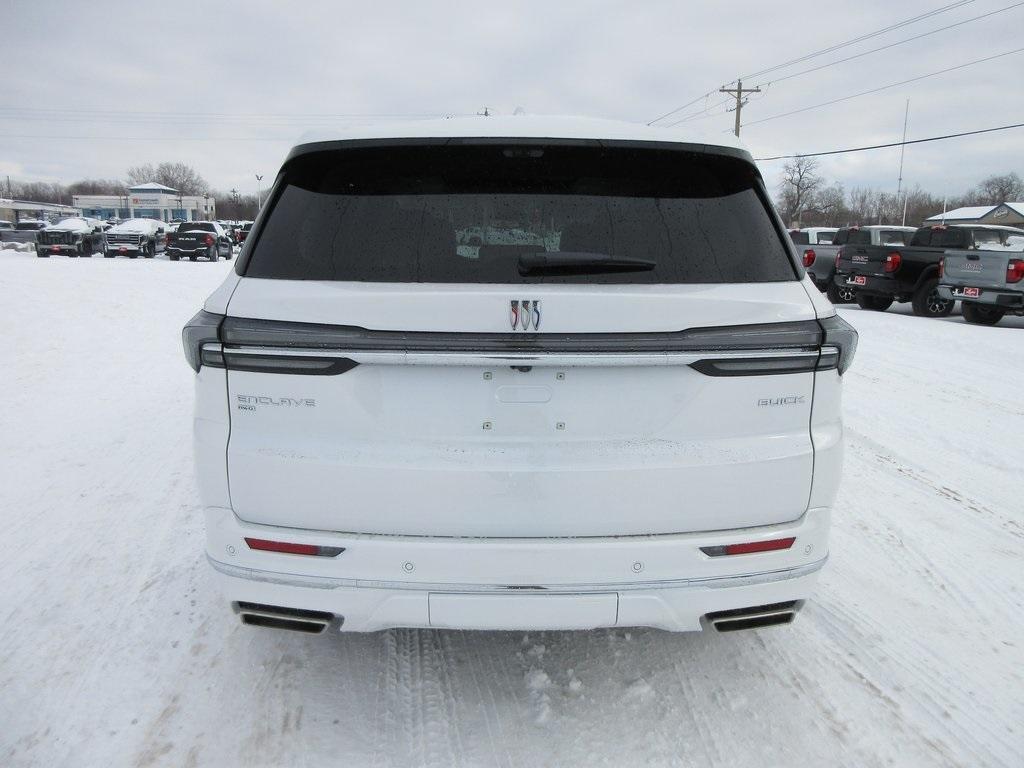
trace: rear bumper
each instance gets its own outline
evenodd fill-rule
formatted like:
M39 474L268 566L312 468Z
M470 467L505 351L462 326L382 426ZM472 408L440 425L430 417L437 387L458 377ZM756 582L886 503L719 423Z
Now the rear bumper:
M78 245L68 244L46 244L37 242L37 251L51 253L51 254L56 253L77 253L78 249Z
M1024 292L1015 292L993 288L982 288L978 297L966 297L953 295L953 286L947 285L939 285L938 292L943 299L954 300L961 300L1006 309L1010 311L1024 310Z
M902 285L892 278L841 272L835 274L833 281L837 286L850 289L867 294L896 298L907 295L913 290ZM848 282L855 278L863 277L865 281L862 285Z
M647 626L673 631L700 631L709 613L791 602L798 604L809 596L826 557L830 510L814 509L792 523L761 528L693 534L569 539L468 539L335 534L251 525L239 521L229 509L207 508L208 556L225 599L237 607L239 603L281 607L333 615L330 625L345 631L365 632L397 627L438 627L468 629L584 629L614 626ZM346 548L337 558L320 558L248 550L245 536ZM789 550L712 558L702 553L699 547L789 537L796 538Z

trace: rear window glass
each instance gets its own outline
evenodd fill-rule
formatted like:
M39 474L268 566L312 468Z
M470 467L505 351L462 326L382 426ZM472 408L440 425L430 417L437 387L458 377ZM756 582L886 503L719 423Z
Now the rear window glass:
M907 245L914 233L913 231L891 230L882 230L880 233L880 243L884 245Z
M797 230L793 230L788 233L794 245L805 245L810 244L809 233Z
M962 248L967 245L968 231L960 228L926 227L916 230L909 245L915 246L945 248Z
M404 146L323 151L298 157L285 166L276 197L244 271L248 277L415 283L714 283L794 280L796 276L789 254L758 190L759 178L751 165L739 159L679 151L589 146L491 145Z
M181 232L194 231L201 231L216 232L215 228L213 224L208 222L200 222L198 223L183 223L179 226L177 231Z

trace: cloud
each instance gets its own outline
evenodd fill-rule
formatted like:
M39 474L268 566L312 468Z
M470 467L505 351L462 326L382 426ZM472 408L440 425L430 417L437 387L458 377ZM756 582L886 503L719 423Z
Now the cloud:
M810 13L806 4L637 2L362 2L246 3L244 13L235 5L182 1L169 5L100 3L100 12L85 14L78 2L16 3L8 7L8 27L19 31L5 42L6 96L0 112L0 167L23 179L119 178L130 165L167 160L189 162L218 188L255 191L255 173L272 177L295 139L307 130L373 118L343 116L473 113L485 106L507 113L519 105L534 113L585 114L645 122L710 90L709 106L725 99L715 89L731 79L933 9L934 1L897 4L865 0L851 16L848 2L819 2ZM910 98L910 138L1001 125L1019 119L1014 92L1024 53L747 128L742 136L756 156L814 151L899 140L906 98ZM753 121L1019 47L1023 7L775 85L769 80L795 68L761 77L764 90L744 108L744 118ZM943 193L957 193L989 174L1022 169L1024 130L907 148L903 181ZM848 186L869 185L895 188L899 158L897 149L822 159L822 172ZM978 15L1001 5L973 3L812 62L822 63ZM679 127L714 134L732 129L732 115L719 106ZM762 170L774 186L781 163L765 163ZM705 105L703 101L676 115L694 114Z

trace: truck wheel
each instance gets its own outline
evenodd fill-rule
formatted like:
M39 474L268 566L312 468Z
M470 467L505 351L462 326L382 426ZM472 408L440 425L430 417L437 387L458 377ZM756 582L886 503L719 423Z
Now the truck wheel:
M190 255L189 257L190 261L194 262L197 261L197 257L194 255Z
M151 259L155 257L155 243L149 243L143 253L143 258Z
M104 258L115 258L115 254L109 250L108 249L104 249L103 254Z
M990 326L995 325L1000 322L1005 315L1005 311L995 308L971 302L964 302L962 305L962 312L964 319L967 323Z
M207 253L207 257L210 262L217 262L218 258L218 250L216 246L211 246Z
M914 314L919 316L939 318L948 316L952 311L955 301L943 299L938 292L938 278L931 278L923 282L915 291L911 301Z
M177 253L168 253L168 256L169 260L174 261L178 261L180 257Z
M884 297L868 295L857 293L854 299L860 308L876 311L885 311L892 305L893 299Z
M855 291L850 288L838 286L834 284L829 285L826 291L827 298L834 304L849 304L855 302Z

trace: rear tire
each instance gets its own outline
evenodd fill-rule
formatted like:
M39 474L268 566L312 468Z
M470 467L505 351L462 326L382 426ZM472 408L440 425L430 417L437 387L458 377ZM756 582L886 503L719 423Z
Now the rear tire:
M174 253L168 253L168 256L169 260L173 261L177 261L181 258L178 254Z
M218 249L216 245L211 246L207 253L207 257L210 262L217 262L218 258Z
M842 287L833 283L828 286L826 292L827 298L834 304L847 304L854 303L856 299L855 292L852 288Z
M115 258L115 254L114 253L110 251L105 249L103 253L104 258Z
M912 298L912 306L914 314L923 317L939 318L946 317L952 312L955 301L942 299L938 293L938 278L931 278L923 282L915 291Z
M965 322L973 324L990 326L997 325L1005 315L1005 311L1003 310L978 304L971 302L964 302L962 305L962 312Z
M151 259L155 257L155 243L149 243L143 253L143 258Z
M892 304L894 299L878 296L868 295L857 293L854 299L860 308L875 311L886 311Z

